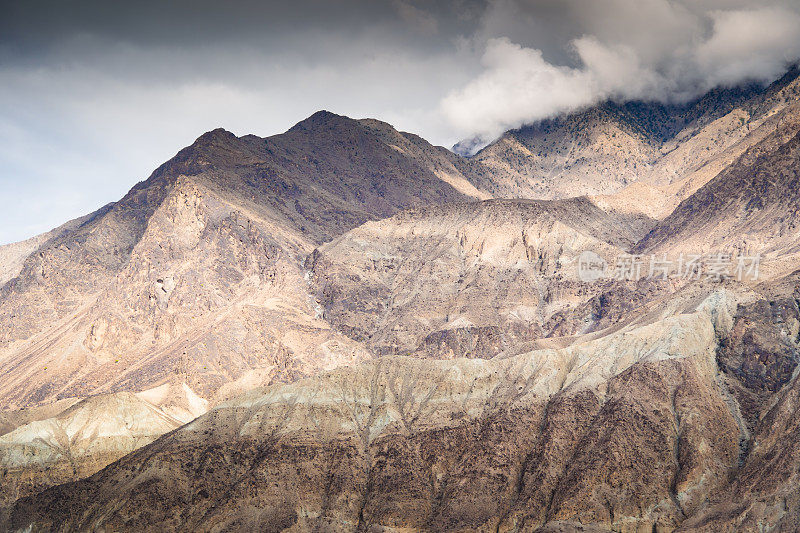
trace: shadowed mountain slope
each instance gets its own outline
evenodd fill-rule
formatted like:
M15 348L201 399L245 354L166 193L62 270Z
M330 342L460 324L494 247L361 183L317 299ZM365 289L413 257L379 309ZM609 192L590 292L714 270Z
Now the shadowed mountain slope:
M17 503L12 524L16 528L46 529L56 524L69 529L162 529L241 530L249 529L358 531L373 528L449 531L532 531L546 524L585 524L605 528L674 529L724 483L739 457L740 428L714 379L717 336L724 333L725 301L717 299L692 312L565 349L536 351L505 359L436 361L389 357L292 384L257 392L220 407L178 431L133 454L87 480L56 488Z

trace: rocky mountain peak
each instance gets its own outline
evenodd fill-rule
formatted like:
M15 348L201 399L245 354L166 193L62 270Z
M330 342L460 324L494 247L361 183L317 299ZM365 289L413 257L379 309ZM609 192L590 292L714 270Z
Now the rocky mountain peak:
M316 112L307 118L299 122L287 131L287 134L301 132L310 132L321 129L330 129L344 127L351 127L357 124L355 120L345 116L336 114L326 110L321 110Z
M237 139L237 137L231 132L221 127L219 127L204 133L199 137L196 140L194 144L206 144L218 142L229 142Z

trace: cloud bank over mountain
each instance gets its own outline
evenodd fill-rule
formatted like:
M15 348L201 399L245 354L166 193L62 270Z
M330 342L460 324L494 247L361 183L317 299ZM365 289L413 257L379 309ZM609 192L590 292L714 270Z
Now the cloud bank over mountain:
M539 49L535 37L525 46L507 36L514 35L523 38L526 24L534 33L537 25L546 22L547 3L498 1L489 6L475 39L486 39L482 58L483 72L465 86L450 93L441 103L442 112L458 131L487 143L506 130L609 99L625 100L638 99L672 102L688 100L718 86L753 81L766 83L773 80L800 57L800 10L797 5L776 2L747 7L727 3L656 0L614 0L588 3L568 0L558 7L558 18L572 23L560 31L576 35L554 52L547 42ZM549 61L544 50L549 50L556 58Z

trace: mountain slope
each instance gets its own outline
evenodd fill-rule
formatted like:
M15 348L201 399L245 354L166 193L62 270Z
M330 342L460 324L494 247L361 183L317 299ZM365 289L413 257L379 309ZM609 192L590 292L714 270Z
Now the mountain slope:
M9 523L13 529L48 530L56 525L69 529L248 530L252 529L353 531L377 529L456 531L715 531L796 530L798 513L797 376L800 318L796 276L758 289L776 300L758 300L759 296L718 291L700 303L675 302L682 312L565 348L540 350L487 360L437 361L391 356L326 373L310 379L251 392L214 410L85 480L54 488L17 502ZM750 364L735 366L740 357L771 361L778 374ZM751 353L754 338L759 352Z
M325 320L354 340L362 343L376 354L452 355L488 358L513 344L549 336L558 323L556 316L603 294L620 290L619 283L583 283L578 279L577 260L581 253L589 250L606 257L616 257L633 244L639 235L628 219L604 212L586 198L561 201L495 200L406 211L392 217L360 226L316 250L308 262L312 289ZM583 326L583 332L610 325L607 321L589 319Z
M637 251L648 253L706 252L722 250L754 254L761 253L771 259L800 251L800 231L798 224L800 213L800 105L795 104L778 124L771 134L749 149L726 169L678 206L674 212L656 226L637 246Z
M120 393L113 395L101 395L78 402L52 417L27 423L16 428L0 437L0 511L20 497L39 492L51 486L86 477L134 450L179 427L194 417L175 418L154 405L130 393Z
M11 527L44 530L57 523L66 528L145 530L158 524L159 529L240 530L268 527L278 530L367 530L374 528L438 530L533 530L545 524L582 524L607 528L672 529L724 483L739 454L740 429L715 382L714 354L718 335L725 335L724 323L711 317L725 315L726 304L717 299L690 313L561 350L543 350L491 361L463 360L448 362L389 357L292 384L256 392L221 407L85 481L59 487L17 503Z
M634 210L637 198L653 198L638 210L662 219L681 201L721 171L747 149L764 138L766 131L760 127L786 112L789 106L800 98L799 69L793 68L785 76L768 87L750 86L714 90L695 101L682 105L669 105L635 102L620 104L610 102L579 112L508 132L472 157L474 182L497 197L534 198L549 199L585 195L611 195L619 192L623 198L610 200L617 208L626 203Z
M601 194L615 192L647 172L657 153L658 145L619 119L617 107L609 106L592 108L584 112L506 133L501 138L479 152L472 158L478 165L488 169L485 180L481 185L497 197L556 199L587 194Z

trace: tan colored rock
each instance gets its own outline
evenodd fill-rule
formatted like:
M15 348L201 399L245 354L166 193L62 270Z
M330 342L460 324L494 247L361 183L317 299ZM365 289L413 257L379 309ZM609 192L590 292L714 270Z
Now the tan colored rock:
M221 129L205 134L117 202L47 239L27 257L17 275L0 288L0 357L0 406L9 410L45 403L61 398L150 389L169 383L176 375L204 400L212 401L275 380L288 380L370 356L362 347L338 333L318 317L309 291L302 264L315 245L370 219L390 215L406 207L487 197L461 175L456 156L376 120L357 121L321 111L282 134L265 140L251 135L239 138ZM15 254L14 264L30 250L25 249Z

